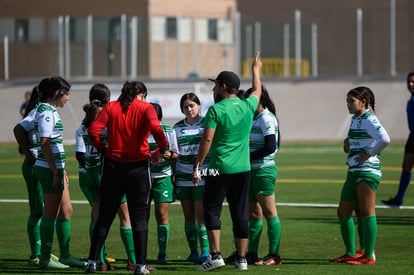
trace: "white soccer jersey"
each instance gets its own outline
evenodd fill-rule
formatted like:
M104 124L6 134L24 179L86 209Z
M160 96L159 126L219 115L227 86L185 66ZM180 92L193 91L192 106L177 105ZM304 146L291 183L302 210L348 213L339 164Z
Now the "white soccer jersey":
M192 187L194 186L192 179L193 166L195 163L198 153L201 138L204 132L203 124L204 118L201 117L199 121L191 125L187 123L185 119L178 122L173 127L175 131L177 139L179 150L179 156L176 163L175 180L177 186ZM208 160L207 157L200 169L207 169ZM200 182L197 183L198 187L204 185L204 179L202 178Z
M250 153L264 147L265 142L263 137L270 135L275 135L276 139L276 149L273 153L268 155L263 158L257 159L251 161L251 169L253 170L274 165L275 165L275 155L278 149L277 147L278 137L278 124L275 116L267 108L252 120L252 128L250 134L250 142L249 140Z
M347 159L347 163L349 167L349 172L360 171L365 171L373 173L380 176L382 175L380 164L379 153L390 141L389 135L380 123L378 119L370 110L366 110L364 113L357 117L353 116L351 122L348 134L350 149ZM355 162L355 156L361 153L366 153L371 156L368 160L362 163Z
M84 126L83 122L78 129L76 131L76 138L75 149L74 147L75 152L81 152L85 153L85 166L86 168L95 167L101 165L101 155L96 148L92 143L88 134L88 129ZM106 128L100 133L101 137L104 141L107 140L107 135Z
M24 119L22 119L19 123L24 129L26 133L29 143L30 150L32 154L36 159L38 155L38 152L40 149L39 139L37 138L35 130L35 115L38 107L37 103L35 106Z
M40 143L40 138L45 137L49 138L53 157L57 169L64 169L65 165L66 158L66 154L64 149L62 140L63 132L63 125L59 115L55 107L47 103L40 103L36 111L35 118L35 131ZM40 148L38 156L35 163L35 166L50 168Z

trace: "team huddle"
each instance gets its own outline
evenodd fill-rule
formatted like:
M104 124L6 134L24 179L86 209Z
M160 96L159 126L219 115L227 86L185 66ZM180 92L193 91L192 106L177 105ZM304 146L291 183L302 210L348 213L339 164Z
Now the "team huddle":
M171 127L163 122L162 105L145 102L148 92L145 84L139 81L125 82L118 100L110 101L110 89L104 84L94 84L89 91L89 102L82 107L86 115L76 132L75 154L79 165L79 185L91 207L91 217L89 229L90 244L88 260L84 262L71 255L69 250L72 209L65 169L66 155L62 141L63 125L56 107L63 107L69 99L70 84L61 77L45 78L33 89L24 117L13 129L21 153L25 155L22 171L28 189L30 213L27 225L31 253L29 261L42 269L84 268L87 274L115 269L110 264L115 260L107 256L106 239L115 216L119 216L121 237L128 259L126 268L137 274L149 274L153 268L147 264L148 223L152 201L156 220L158 251L157 264L168 264L167 252L170 229L167 206L176 199L181 203L184 219L184 228L189 250L188 262L200 263L197 271L209 271L230 264L239 270L247 270L249 265L282 265L279 251L281 226L275 202L275 186L277 171L275 157L280 145L279 125L275 106L260 79L261 62L257 53L252 63L252 86L245 91L240 89L240 78L233 72L221 71L214 80L214 104L210 106L205 116L201 116L199 98L193 91L182 95L179 108L185 117ZM375 263L374 249L377 229L375 210L375 194L381 179L379 154L391 140L375 115L375 96L368 87L357 87L347 93L348 112L353 115L348 135L344 141L344 150L348 155L347 162L349 167L338 210L338 216L346 253L342 256L329 261L333 263L366 264L371 265ZM220 251L221 216L222 206L226 198L233 224L234 253L224 260ZM263 216L267 223L268 255L259 258L259 243L263 227ZM355 249L355 228L352 216L353 210L357 216L360 250ZM51 253L55 232L59 243L59 257Z

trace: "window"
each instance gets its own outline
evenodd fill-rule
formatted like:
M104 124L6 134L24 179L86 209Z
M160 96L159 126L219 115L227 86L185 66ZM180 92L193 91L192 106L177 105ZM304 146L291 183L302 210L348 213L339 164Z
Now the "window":
M208 40L217 41L218 37L217 28L217 19L208 19Z
M28 20L26 19L19 19L15 20L15 29L14 27L15 41L18 42L27 42L28 40Z
M169 39L177 39L177 19L175 18L168 17L166 20L166 38Z

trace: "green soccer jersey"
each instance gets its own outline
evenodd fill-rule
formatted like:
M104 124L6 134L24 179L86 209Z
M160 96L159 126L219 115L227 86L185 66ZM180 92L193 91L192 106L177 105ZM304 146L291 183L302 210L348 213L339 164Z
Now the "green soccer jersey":
M227 98L209 107L204 123L204 127L215 129L215 133L210 150L210 159L208 167L209 170L216 170L220 174L231 174L250 171L249 143L249 136L252 124L253 115L258 106L258 100L255 96L250 96L246 99L242 100L237 97Z
M173 175L172 174L172 170L170 162L165 160L161 160L158 164L154 165L151 165L151 177L154 178L161 178L169 176ZM178 153L178 147L175 132L172 127L168 125L161 121L160 123L167 140L168 144L168 146L167 150L169 150ZM148 143L151 151L156 150L157 146L156 142L152 135L150 134L148 138Z
M265 143L264 138L269 135L275 135L276 139L276 146L278 142L278 124L275 116L268 109L264 109L258 116L254 117L250 134L250 141L249 145L250 149L250 153L256 151L264 147ZM266 167L275 165L275 155L278 149L277 146L275 152L272 153L262 158L256 159L251 161L251 169L254 170Z
M35 129L36 135L40 143L40 138L45 137L50 138L50 144L54 161L57 169L64 169L65 166L66 156L62 140L63 132L63 125L59 115L55 107L47 103L40 103L36 111L35 118ZM39 151L38 158L36 159L35 166L50 168L41 149Z
M353 115L348 134L350 149L347 159L347 163L351 172L358 171L366 171L381 176L382 172L381 171L379 155L379 151L383 149L389 142L389 137L385 129L383 128L378 119L370 110L366 110L364 113L357 117ZM356 155L361 153L366 153L372 155L369 159L359 164L355 159Z
M204 132L203 124L204 118L200 118L200 120L192 125L187 123L185 119L178 122L173 127L175 131L177 139L179 151L179 156L177 160L176 165L175 178L177 186L182 186L193 187L194 185L192 179L193 166L195 163L198 154L200 141L202 136ZM206 157L205 163L199 169L206 169L208 160ZM204 185L204 178L198 183L198 187Z

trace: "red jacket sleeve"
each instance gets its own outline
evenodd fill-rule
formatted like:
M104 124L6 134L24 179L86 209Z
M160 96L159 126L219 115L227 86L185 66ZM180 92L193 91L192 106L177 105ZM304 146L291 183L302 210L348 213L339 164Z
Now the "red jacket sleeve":
M105 145L102 139L100 134L105 127L107 127L108 119L108 108L109 104L107 104L100 112L96 118L89 127L88 129L88 133L92 143L99 151L103 151L105 149Z
M151 104L147 109L145 113L146 118L147 116L147 120L150 124L149 129L156 142L159 149L161 153L165 152L168 146L168 143L162 128L159 121L155 110L153 106Z

